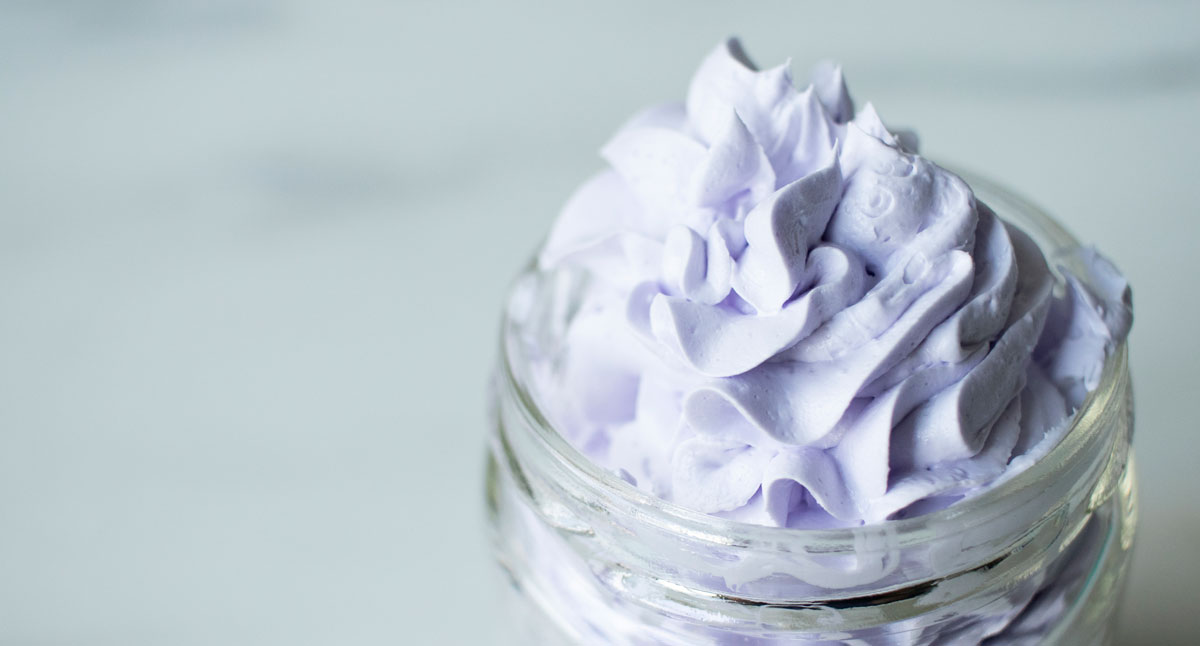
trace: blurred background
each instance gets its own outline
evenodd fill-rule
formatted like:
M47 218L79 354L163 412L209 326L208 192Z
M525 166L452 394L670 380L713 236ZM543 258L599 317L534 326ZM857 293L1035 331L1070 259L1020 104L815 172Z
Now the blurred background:
M648 103L682 97L696 64L721 38L737 33L761 65L792 58L800 78L820 57L841 60L856 100L874 102L887 122L917 128L926 155L989 175L1029 196L1116 261L1134 284L1136 315L1131 354L1136 387L1142 512L1122 644L1200 644L1200 525L1196 430L1198 175L1200 92L1200 2L936 3L845 7L831 3L500 3L110 0L0 3L0 644L491 644L504 620L493 601L481 498L487 380L506 283L532 251L570 191L601 165L595 151L629 114Z

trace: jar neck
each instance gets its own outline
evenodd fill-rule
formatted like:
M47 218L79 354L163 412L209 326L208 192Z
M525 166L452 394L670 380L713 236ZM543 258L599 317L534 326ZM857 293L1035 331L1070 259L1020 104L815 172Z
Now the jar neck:
M496 379L496 451L502 467L540 522L562 538L571 551L605 573L607 587L676 616L713 616L758 623L769 614L785 624L820 624L834 608L845 626L871 626L884 617L894 620L985 598L989 589L1032 576L1071 543L1093 513L1110 498L1129 451L1129 384L1124 345L1107 362L1101 386L1089 396L1063 440L1038 463L987 493L924 516L840 530L799 530L749 525L693 512L653 497L591 463L549 425L523 380L520 335L505 333L504 359Z

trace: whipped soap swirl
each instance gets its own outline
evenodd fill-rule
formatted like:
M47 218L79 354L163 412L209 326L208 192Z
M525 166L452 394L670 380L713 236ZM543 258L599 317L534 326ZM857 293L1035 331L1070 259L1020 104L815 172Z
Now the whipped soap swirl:
M1058 441L1087 392L1097 386L1106 355L1124 338L1132 321L1127 283L1108 262L1089 250L1083 253L1092 289L1073 279L1058 281L1032 239L997 218L960 178L917 155L914 136L888 131L870 103L855 111L838 66L817 66L810 86L798 91L786 65L759 71L732 39L709 54L691 82L685 103L652 107L629 121L602 150L610 168L583 185L566 205L539 258L540 269L587 275L589 285L564 332L561 347L536 377L536 394L554 422L586 455L642 489L695 510L762 524L795 527L849 526L938 509L995 484L1036 460Z

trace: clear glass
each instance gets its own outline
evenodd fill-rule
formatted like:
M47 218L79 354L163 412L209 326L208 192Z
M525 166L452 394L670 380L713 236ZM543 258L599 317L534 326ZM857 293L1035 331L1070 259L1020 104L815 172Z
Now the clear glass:
M926 515L842 530L800 530L750 525L691 511L649 495L590 462L547 422L529 388L526 348L555 338L545 322L555 318L526 313L570 311L575 281L530 269L518 279L513 299L526 315L505 317L493 394L493 422L487 468L487 499L494 552L508 579L507 597L520 643L691 644L989 644L1108 644L1128 564L1136 520L1131 386L1124 345L1108 359L1100 386L1087 398L1063 440L1036 464L985 493ZM1072 269L1078 242L1048 216L1022 198L986 180L960 171L982 201L1033 237L1052 265Z

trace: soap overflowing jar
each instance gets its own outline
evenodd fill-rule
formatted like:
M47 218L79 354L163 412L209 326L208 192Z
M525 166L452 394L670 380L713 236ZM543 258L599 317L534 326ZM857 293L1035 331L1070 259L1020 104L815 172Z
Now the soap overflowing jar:
M534 266L517 279L506 311L492 393L493 407L486 481L491 543L506 580L505 593L516 644L847 644L916 645L1109 644L1130 557L1136 518L1131 385L1124 342L1106 360L1100 382L1075 414L1062 440L1032 465L986 491L931 513L841 529L805 530L747 524L693 511L660 499L593 463L554 428L530 384L529 350L553 346L587 277L540 271ZM965 176L977 196L1005 220L1029 234L1052 265L1072 271L1078 242L1046 215L1020 197L981 178Z

